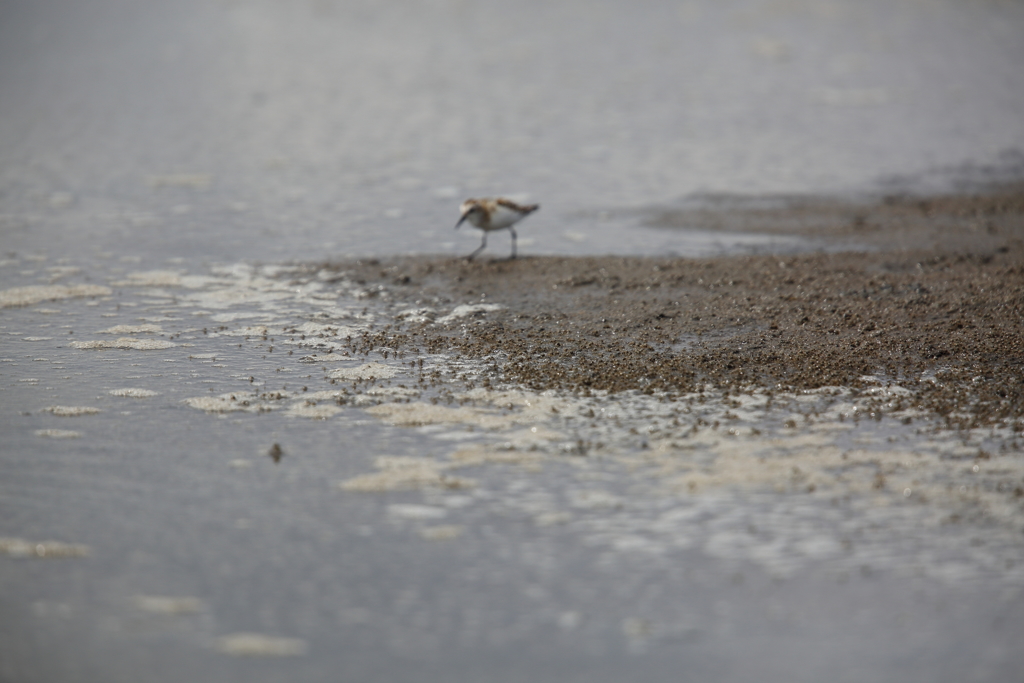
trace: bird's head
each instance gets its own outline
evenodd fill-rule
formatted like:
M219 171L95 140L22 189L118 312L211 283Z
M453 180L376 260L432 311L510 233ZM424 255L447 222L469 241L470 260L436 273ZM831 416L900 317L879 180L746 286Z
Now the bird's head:
M461 204L460 209L461 216L455 227L457 230L462 223L468 219L472 223L476 224L479 221L477 220L484 212L484 208L476 199L469 199Z

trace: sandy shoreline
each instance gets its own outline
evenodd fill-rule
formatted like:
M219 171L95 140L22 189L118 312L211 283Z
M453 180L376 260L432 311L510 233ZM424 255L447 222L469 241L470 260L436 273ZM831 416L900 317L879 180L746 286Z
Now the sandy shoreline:
M885 198L876 205L804 203L786 208L736 208L719 213L716 224L707 211L665 213L654 220L663 225L786 232L829 240L828 252L710 258L533 257L469 262L437 257L410 257L331 265L372 292L387 289L398 300L417 303L490 304L488 313L438 323L409 316L353 344L365 348L385 346L397 350L455 351L471 358L501 358L502 378L538 390L553 388L574 392L593 390L683 393L708 383L725 391L755 387L796 391L829 386L863 387L865 377L895 382L912 391L905 405L945 417L950 426L1008 425L1024 417L1024 186L1014 185L979 194L926 198Z

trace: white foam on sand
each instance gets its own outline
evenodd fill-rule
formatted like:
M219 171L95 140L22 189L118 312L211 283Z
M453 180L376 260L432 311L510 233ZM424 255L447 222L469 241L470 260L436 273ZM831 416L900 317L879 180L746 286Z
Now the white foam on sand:
M118 397L145 398L151 397L159 395L160 393L152 390L137 388L121 388L108 391L110 394Z
M57 559L83 557L90 555L90 550L88 546L81 544L67 543L56 541L35 541L12 537L0 538L0 552L16 558L40 558Z
M160 350L175 347L175 343L164 340L154 339L142 339L130 337L121 337L115 340L96 340L76 342L71 342L70 347L78 349L115 349L138 350Z
M402 370L396 367L375 362L371 362L354 367L346 368L337 368L329 371L327 376L332 379L355 380L387 379L398 375Z
M445 463L427 458L396 456L379 456L374 462L377 472L357 476L340 483L339 487L346 491L377 492L408 490L424 488L462 489L470 488L476 484L472 480L446 474L447 467Z
M113 291L106 286L78 284L80 285L36 285L12 288L0 291L0 308L26 306L41 302L83 297L96 297L109 296Z
M223 654L238 656L258 656L267 657L298 656L305 655L308 650L308 644L303 639L277 637L256 633L235 633L218 638L214 647Z
M48 412L56 416L63 417L75 417L98 414L102 411L98 408L87 406L48 406L42 410Z
M290 392L280 391L276 392L232 392L214 396L203 396L184 399L184 403L194 408L210 413L221 413L244 412L254 413L267 412L283 408L283 402L292 396Z
M142 324L140 325L118 325L99 331L100 334L116 334L121 335L144 334L161 334L163 331L159 325L151 324Z
M73 430L57 429L41 429L35 431L36 436L55 439L72 439L79 438L83 435L81 432Z
M454 308L449 314L437 319L437 323L448 323L461 318L478 314L496 311L505 308L502 304L462 304Z

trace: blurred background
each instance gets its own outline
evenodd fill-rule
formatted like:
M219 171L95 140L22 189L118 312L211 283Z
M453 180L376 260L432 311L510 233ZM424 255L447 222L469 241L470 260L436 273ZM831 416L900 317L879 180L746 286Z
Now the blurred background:
M507 194L543 204L523 232L526 253L598 253L651 250L625 223L593 221L595 213L677 202L695 194L855 193L891 190L932 191L1024 172L1024 4L1007 0L736 0L728 2L580 2L261 0L184 0L168 3L121 0L1 0L0 5L0 226L8 249L131 243L142 254L260 259L407 252L462 252L478 243L473 231L452 232L459 201L469 196Z

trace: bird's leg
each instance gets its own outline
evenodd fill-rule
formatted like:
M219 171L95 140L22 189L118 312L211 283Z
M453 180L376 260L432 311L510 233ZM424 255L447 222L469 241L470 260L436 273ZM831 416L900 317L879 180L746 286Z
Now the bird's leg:
M466 258L467 261L471 261L476 255L486 247L486 237L487 233L484 231L481 245L473 252L468 256Z
M509 229L511 233L511 245L512 247L510 259L516 259L516 251L517 235L513 227L510 226Z

